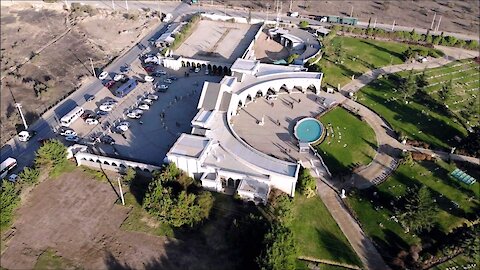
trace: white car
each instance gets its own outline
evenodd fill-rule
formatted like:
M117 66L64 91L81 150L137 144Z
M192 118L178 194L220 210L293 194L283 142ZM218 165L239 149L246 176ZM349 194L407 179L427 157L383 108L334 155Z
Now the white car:
M153 82L154 81L154 77L146 75L144 78L145 81L148 82Z
M118 127L116 128L122 131L127 131L129 129L130 123L125 121L118 123L116 127Z
M135 119L139 119L141 116L141 114L137 114L133 112L129 112L128 114L127 112L127 117L130 118Z
M151 105L153 102L153 100L146 98L147 99L143 99L142 102L146 104Z
M152 63L158 63L159 61L157 57L155 56L151 57L153 56L145 58L144 62L145 64Z
M207 68L205 71L205 75L209 75L209 70Z
M19 177L18 176L17 174L13 174L8 177L8 181L13 182L11 183L15 183Z
M153 94L149 94L148 96L147 94L147 98L151 100L158 100L158 96Z
M31 137L31 136L29 132L24 130L24 131L19 132L18 136L18 140L22 142L27 142Z
M172 80L170 79L165 79L164 82L170 84L172 83Z
M118 81L122 80L125 76L124 74L116 74L113 79L114 81Z
M108 72L104 71L99 75L99 79L102 80L106 79L108 76L109 75Z
M138 107L139 109L144 110L149 110L150 106L147 104L140 104Z
M67 141L73 142L77 142L81 139L77 136L66 136L65 139Z
M88 118L84 121L89 125L96 125L100 122L96 119L92 118Z
M161 85L160 86L159 84L158 89L163 90L169 89L168 88L168 86L163 84Z
M103 105L100 105L99 109L103 111L104 111L108 112L113 110L113 105L101 104Z
M200 68L196 67L198 68L195 68L194 72L197 73L200 71Z
M68 129L62 131L61 130L60 135L65 136L77 136L77 134L74 130Z

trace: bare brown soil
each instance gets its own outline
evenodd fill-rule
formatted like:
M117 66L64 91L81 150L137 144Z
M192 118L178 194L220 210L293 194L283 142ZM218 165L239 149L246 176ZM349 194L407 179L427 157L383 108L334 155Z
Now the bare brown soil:
M38 185L30 194L26 203L19 209L14 226L16 231L7 243L7 247L1 257L1 267L9 269L32 269L40 255L47 250L52 251L74 265L86 269L228 269L232 267L231 263L222 253L194 239L186 241L134 232L124 231L119 228L128 215L129 208L116 204L117 197L109 184L96 181L79 169L63 175L58 179L49 179Z
M91 71L89 59L92 58L95 67L102 67L114 58L127 49L159 22L146 13L133 20L126 19L122 13L111 13L105 10L98 10L95 15L82 14L75 17L62 8L61 4L40 5L35 8L28 4L20 2L10 6L2 6L1 11L1 89L1 111L2 145L11 135L15 134L15 126L21 123L10 92L12 92L17 102L22 104L28 122L32 123L38 116L69 93L79 88L86 79L90 79Z
M431 25L434 13L437 12L437 23L440 15L442 17L440 27L440 31L463 33L473 35L478 35L480 28L480 24L479 11L480 5L479 1L414 0L392 1L344 1L336 0L332 1L310 0L293 0L292 11L296 11L303 15L334 15L349 16L353 5L353 16L358 18L362 21L368 21L371 17L373 21L377 16L377 23L392 24L394 20L399 25L416 27L428 29ZM229 5L247 8L251 8L257 11L266 11L268 3L270 15L275 13L274 0L216 0L212 3L222 4L226 3ZM281 0L283 13L289 11L290 0Z

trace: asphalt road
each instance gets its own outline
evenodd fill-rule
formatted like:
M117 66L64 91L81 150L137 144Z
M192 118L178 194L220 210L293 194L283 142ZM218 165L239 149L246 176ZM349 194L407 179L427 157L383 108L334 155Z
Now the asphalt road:
M93 83L83 86L57 105L45 113L42 117L29 127L29 130L38 132L29 142L21 142L16 138L11 142L3 146L0 152L0 160L4 160L8 157L13 157L17 159L18 165L16 172L20 171L25 166L31 165L35 157L35 151L40 147L39 139L49 138L54 136L54 127L58 126L58 120L76 106L81 106L86 102L85 97L91 95L96 95L104 86L100 80L96 79ZM126 64L131 64L134 60L138 58L149 45L148 40L153 37L158 37L166 31L166 24L161 23L141 40L137 45L133 47L123 55L118 58L103 70L112 73L116 73L120 72L120 67ZM173 19L175 19L179 16L188 12L189 5L180 2L179 5L172 11ZM98 1L102 3L106 1Z

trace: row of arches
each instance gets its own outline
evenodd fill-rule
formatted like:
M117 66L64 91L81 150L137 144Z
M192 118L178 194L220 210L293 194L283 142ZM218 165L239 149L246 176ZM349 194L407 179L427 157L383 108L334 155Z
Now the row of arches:
M193 67L197 68L208 69L211 73L215 74L224 75L231 75L231 71L229 67L220 65L200 63L182 60L181 63L183 68L184 67Z
M106 165L116 167L121 171L123 171L130 167L138 171L142 171L151 173L157 169L155 168L151 168L147 166L129 166L119 162L106 160L107 159L102 160L99 158L89 157L91 158L83 157L82 157L79 164L86 161L86 162L90 162L99 164L100 166L102 165Z
M304 93L308 91L310 91L316 94L318 90L316 86L312 84L306 88L304 88L300 86L294 86L290 88L287 87L284 83L280 88L276 89L272 87L271 87L267 89L262 89L257 91L253 97L251 94L248 94L244 100L239 100L238 107L239 108L240 108L246 105L254 100L254 98L259 98L264 96L275 95L283 93L287 93L287 94L291 93L294 89L296 89Z

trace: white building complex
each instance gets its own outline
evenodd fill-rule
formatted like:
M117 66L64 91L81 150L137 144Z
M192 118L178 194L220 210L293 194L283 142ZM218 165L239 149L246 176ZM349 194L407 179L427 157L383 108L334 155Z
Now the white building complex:
M173 162L181 169L187 172L190 176L200 180L204 188L220 192L237 192L240 197L259 203L266 203L270 189L274 187L294 197L295 188L299 170L299 164L285 161L269 156L255 149L249 145L236 134L231 123L231 117L237 114L240 109L248 103L259 97L274 95L282 91L289 92L295 88L301 91L312 91L317 95L319 91L323 74L319 73L305 72L302 68L295 66L283 66L264 64L256 60L247 60L238 58L231 67L232 75L224 77L220 83L205 82L202 91L198 105L199 111L192 121L192 129L191 134L182 134L166 155L165 162Z

